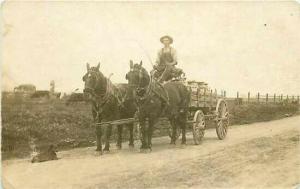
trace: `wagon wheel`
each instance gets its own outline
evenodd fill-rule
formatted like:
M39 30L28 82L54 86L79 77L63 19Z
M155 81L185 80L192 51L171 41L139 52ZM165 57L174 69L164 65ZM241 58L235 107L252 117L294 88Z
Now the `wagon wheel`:
M219 139L222 140L226 137L229 124L229 115L227 105L225 101L226 100L221 99L220 101L219 99L216 109L216 115L217 113L216 122L216 132Z
M205 119L204 114L202 110L198 110L194 115L193 124L193 137L195 145L196 145L200 144L204 136L205 130Z

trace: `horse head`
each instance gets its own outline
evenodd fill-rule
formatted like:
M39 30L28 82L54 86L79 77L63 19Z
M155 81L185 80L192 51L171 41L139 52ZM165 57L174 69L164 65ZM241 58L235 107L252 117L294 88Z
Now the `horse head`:
M83 76L84 86L84 90L83 90L85 98L89 99L87 100L92 100L99 96L103 95L106 91L106 79L99 69L100 69L100 63L95 67L90 67L89 63L87 63L87 73Z
M150 77L148 73L144 67L142 65L142 61L139 63L135 63L135 65L131 59L130 62L130 71L126 74L126 78L128 81L129 86L137 88L144 88L148 86L150 81Z

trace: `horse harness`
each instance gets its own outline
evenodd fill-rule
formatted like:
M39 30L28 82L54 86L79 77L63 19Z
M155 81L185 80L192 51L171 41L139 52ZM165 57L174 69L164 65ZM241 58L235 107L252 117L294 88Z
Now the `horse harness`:
M94 102L93 109L97 114L97 116L101 114L102 113L104 108L103 107L111 101L112 97L115 97L120 107L123 105L124 99L122 99L122 95L120 94L119 90L115 89L110 79L105 77L106 81L106 89L104 94L97 94L94 88L86 88L89 90L93 92L91 93L95 96L96 100ZM96 77L98 81L98 74L96 74ZM100 102L102 103L99 103Z
M152 95L151 95L152 93L160 99L167 104L169 104L169 98L168 94L160 83L157 82L153 82L152 78L152 76L149 84L144 95L143 96L139 96L139 98L136 98L137 102L145 101L144 102L144 104L147 99L150 100L151 100ZM160 87L165 94L166 97L165 97L158 92L158 91L154 89L154 84L156 83ZM145 89L144 87L143 89Z

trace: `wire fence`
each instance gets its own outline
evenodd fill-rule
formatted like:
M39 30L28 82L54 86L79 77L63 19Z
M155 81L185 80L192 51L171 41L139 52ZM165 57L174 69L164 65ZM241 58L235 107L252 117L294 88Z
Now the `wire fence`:
M227 98L227 99L236 100L234 101L238 104L248 103L248 104L252 103L267 104L300 104L300 95L290 95L278 94L274 93L272 94L268 93L264 94L257 92L259 93L252 93L248 92L247 95L239 95L242 93L238 92L236 93L236 97ZM223 91L223 96L226 97L226 92L224 93Z

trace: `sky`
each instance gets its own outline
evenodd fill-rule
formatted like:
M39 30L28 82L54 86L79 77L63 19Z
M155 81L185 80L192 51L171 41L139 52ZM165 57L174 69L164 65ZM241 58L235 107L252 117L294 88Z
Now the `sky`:
M136 62L143 60L143 64L149 72L155 59L158 51L162 46L158 38L164 35L171 35L174 40L173 46L178 52L178 67L185 70L188 80L206 81L212 89L226 90L228 95L235 95L236 90L245 95L249 90L253 93L272 93L296 95L300 94L300 5L296 2L176 2L85 2L64 2L6 2L2 4L2 56L1 60L2 76L2 90L11 90L19 84L28 83L36 85L38 90L46 90L50 88L50 81L55 80L57 91L70 92L77 88L82 90L83 86L82 76L86 73L86 63L93 65L101 64L100 70L107 76L113 72L111 79L115 83L126 82L125 75L129 70L129 60Z

